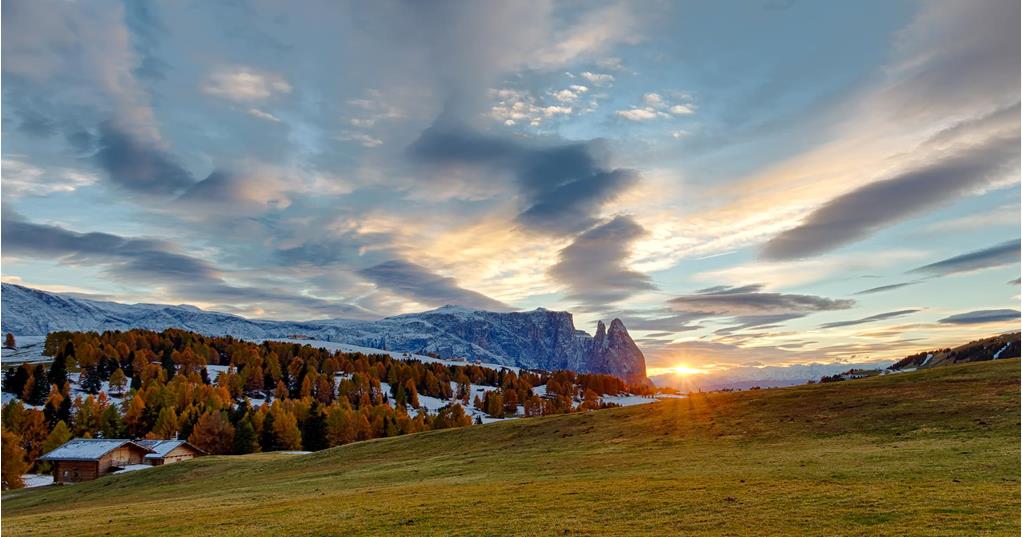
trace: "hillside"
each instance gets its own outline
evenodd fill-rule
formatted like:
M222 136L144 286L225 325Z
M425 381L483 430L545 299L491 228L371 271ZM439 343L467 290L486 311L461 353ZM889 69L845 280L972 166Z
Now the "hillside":
M928 368L963 363L1011 358L1018 358L1022 349L1020 345L1020 332L1014 332L973 341L953 348L937 349L912 355L900 360L891 366L891 370L909 370L921 368Z
M260 454L241 457L209 457L73 486L8 492L3 495L4 535L98 535L468 535L977 535L1017 535L1019 531L1019 360L997 360L832 384L744 392L705 394L649 405L523 420L356 443L308 455Z
M402 315L376 320L331 319L305 322L252 320L229 314L205 311L189 305L129 304L92 300L3 283L0 303L3 332L23 336L43 336L52 331L101 331L140 328L159 331L169 328L178 328L206 335L227 335L249 340L286 337L296 335L311 339L385 350L463 358L502 365L538 369L613 374L633 383L645 382L645 359L620 320L614 319L608 328L599 322L594 336L575 328L572 313L538 309L526 312L493 312L449 306L426 312Z

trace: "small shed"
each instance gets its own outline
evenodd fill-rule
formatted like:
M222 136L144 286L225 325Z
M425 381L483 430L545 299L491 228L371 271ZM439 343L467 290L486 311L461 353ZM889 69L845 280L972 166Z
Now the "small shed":
M93 480L107 473L112 468L144 463L146 455L154 451L132 441L123 439L89 439L75 438L41 457L37 461L53 463L54 483L69 483Z
M160 465L173 463L191 459L195 457L205 455L205 452L185 440L139 440L138 444L153 451L145 455L144 459L146 464L156 465Z

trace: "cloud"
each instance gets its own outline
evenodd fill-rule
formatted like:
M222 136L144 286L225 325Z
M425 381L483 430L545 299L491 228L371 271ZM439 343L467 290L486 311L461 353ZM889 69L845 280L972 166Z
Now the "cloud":
M380 288L393 293L410 298L420 303L430 306L455 305L486 310L503 311L511 309L508 305L477 292L460 287L454 278L441 276L422 266L407 261L395 259L381 263L357 272Z
M719 316L731 316L754 315L773 313L802 313L850 309L854 305L854 301L845 299L833 299L811 295L762 292L763 285L756 284L739 287L720 286L700 290L693 294L676 297L667 302L673 310L681 312L702 313Z
M323 316L355 315L366 319L380 316L357 306L308 296L292 291L263 285L255 287L233 285L226 281L224 273L210 262L187 254L170 242L153 239L124 237L104 232L79 233L59 226L29 222L6 210L2 225L2 239L5 255L17 255L57 261L64 265L94 265L103 267L116 280L140 283L169 292L176 298L210 304L220 301L234 305L233 309L238 312L265 311L293 314L296 309L304 315L315 314Z
M920 311L919 309L904 309L895 311L887 312L874 315L858 319L826 323L821 325L819 328L826 329L864 324L884 320L905 316Z
M99 150L93 157L97 164L106 171L111 183L132 193L159 196L174 194L181 191L194 184L195 180L191 173L177 163L175 159L158 146L141 140L129 132L116 127L113 123L107 122L100 126Z
M753 328L761 329L777 328L783 323L787 321L805 317L806 313L778 313L776 314L744 315L735 317L732 319L736 324L714 331L716 335L728 336L733 334L742 330Z
M544 105L528 92L504 88L502 89L490 89L489 94L497 101L490 107L489 116L507 126L525 124L537 129L546 121L562 117L570 116L575 110L572 106L563 104L574 102L580 94L567 89L553 94L554 98L562 104Z
M409 154L417 161L437 166L473 165L498 173L510 173L514 176L524 207L516 218L517 223L532 231L547 234L560 235L580 232L596 224L599 210L638 181L638 173L628 169L612 169L606 166L601 158L602 144L598 142L522 142L509 138L499 138L462 127L433 124L409 148Z
M276 123L280 123L282 121L278 117L270 113L254 107L248 109L246 113L254 117L268 121Z
M794 259L814 256L863 239L882 228L954 200L973 191L1017 174L1019 160L1017 122L1011 134L993 136L978 144L958 145L927 164L909 170L889 179L871 183L831 200L810 214L801 224L778 235L768 241L761 252L764 258L774 260Z
M870 288L862 291L856 292L855 295L865 295L879 293L893 290L917 284L918 282L904 282L900 283L887 285Z
M671 118L672 116L689 115L694 113L694 106L690 103L671 103L664 97L657 93L647 93L642 97L643 105L639 107L634 107L630 109L616 111L615 115L624 119L635 122L640 122L649 121L662 118ZM686 94L680 97L686 100L690 99Z
M291 85L282 77L275 74L258 71L252 68L240 66L222 68L210 74L202 88L204 92L210 95L241 103L260 101L276 96L290 93L292 89Z
M653 120L661 116L660 114L654 110L642 108L634 108L632 109L616 111L615 115L624 119L637 122Z
M605 86L611 84L615 81L615 77L611 74L597 73L586 71L580 73L579 76L580 76L592 84L598 86Z
M944 276L1019 263L1022 246L1022 240L1017 239L987 248L966 253L913 269L908 273L920 273L935 276Z
M1012 309L997 309L993 310L980 310L957 314L940 319L938 322L944 324L957 324L962 325L1012 321L1018 321L1020 317L1020 311Z
M77 170L63 168L53 169L44 169L11 157L2 159L3 191L4 195L17 197L26 195L37 196L43 196L60 192L72 192L80 188L96 183L98 179L95 175Z
M383 140L380 139L368 134L364 133L349 131L345 131L336 136L339 141L355 142L366 148L374 148L383 144Z
M618 216L579 235L571 244L560 251L557 263L550 268L550 275L568 288L567 298L577 300L591 306L601 306L622 300L637 292L656 288L647 275L628 269L625 265L625 261L631 253L631 244L647 235L646 231L629 216Z

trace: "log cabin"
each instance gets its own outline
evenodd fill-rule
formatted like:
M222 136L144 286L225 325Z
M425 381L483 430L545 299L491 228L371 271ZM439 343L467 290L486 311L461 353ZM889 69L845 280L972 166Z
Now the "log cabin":
M75 438L37 459L41 462L49 462L53 464L54 483L71 483L92 480L104 475L113 469L134 465L145 464L145 456L155 451L130 440L120 439L87 439Z
M184 440L140 440L135 443L154 451L145 455L144 462L153 466L173 463L191 459L195 457L205 455L204 451Z

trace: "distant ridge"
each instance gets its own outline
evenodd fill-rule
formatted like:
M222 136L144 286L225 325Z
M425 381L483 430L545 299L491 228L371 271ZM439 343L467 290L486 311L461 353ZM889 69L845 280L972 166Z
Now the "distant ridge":
M189 305L129 304L94 300L43 291L3 282L0 303L3 332L18 335L43 335L55 331L93 331L179 328L209 335L228 335L248 340L302 335L309 338L401 352L433 353L443 357L457 357L519 367L552 370L561 369L614 375L632 383L646 382L645 358L619 319L613 319L608 330L602 322L598 324L596 337L575 328L571 312L543 310L503 313L448 306L425 312L395 316L373 321L338 319L305 322L253 320L230 314L204 311Z

